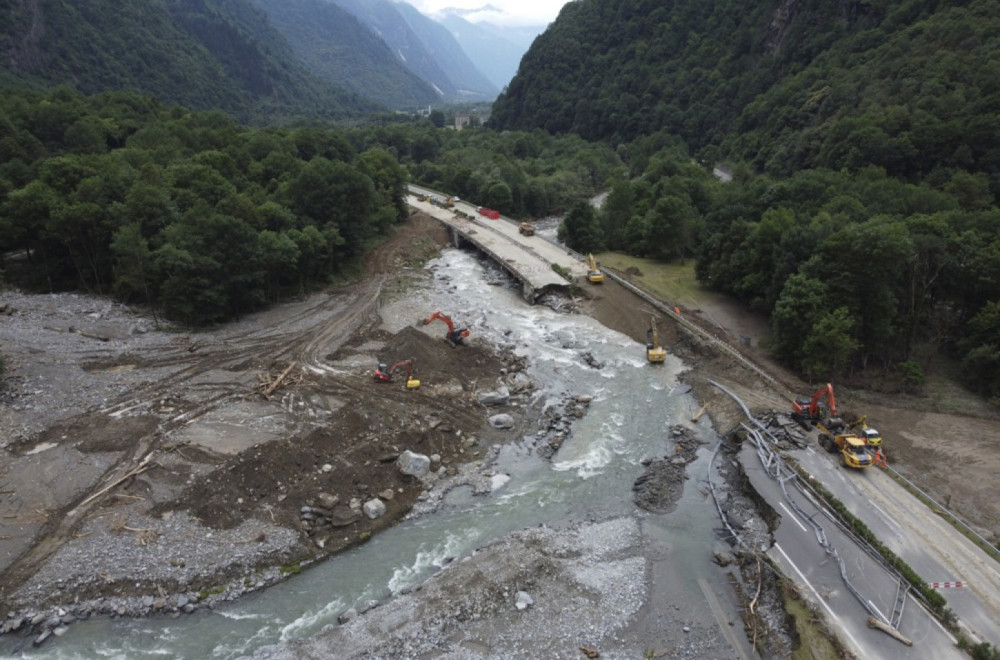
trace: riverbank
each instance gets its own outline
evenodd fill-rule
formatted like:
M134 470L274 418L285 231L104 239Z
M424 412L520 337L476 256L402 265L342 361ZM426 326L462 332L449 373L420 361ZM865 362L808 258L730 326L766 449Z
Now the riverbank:
M377 319L365 301L375 280L379 291L405 289L408 254L435 229L417 222L417 233L401 234L398 251L383 251L366 283L248 318L228 328L193 335L156 332L155 321L104 301L78 296L11 297L15 312L2 340L23 350L13 359L15 388L4 411L4 423L13 430L6 484L14 486L3 502L25 527L2 541L8 550L3 598L5 629L25 645L64 633L67 625L89 617L175 616L218 606L279 581L329 555L361 543L398 520L415 505L422 510L458 483L470 484L478 493L489 488L491 448L529 432L554 450L586 404L571 397L544 415L527 405L531 389L516 358L472 344L457 352L428 328L385 332L378 321L352 321L347 310L361 309L362 318ZM610 327L628 328L630 336L645 331L647 314L609 287L577 305ZM418 392L373 382L370 371L388 354L414 357L424 384ZM518 406L511 428L494 428L478 394L503 388ZM397 455L410 445L432 460L431 481L414 480L395 469ZM32 552L32 528L61 542L50 554ZM664 603L649 607L650 616L684 615L683 605ZM260 387L294 371L295 376L263 398ZM27 520L23 512L39 510L63 527ZM386 510L378 519L368 518L363 507L377 500ZM684 350L684 340L664 328L664 343ZM289 372L290 353L304 356L300 366ZM412 326L412 320L394 319L391 327ZM13 555L17 543L28 551ZM428 249L442 243L428 238ZM314 510L324 510L318 525Z

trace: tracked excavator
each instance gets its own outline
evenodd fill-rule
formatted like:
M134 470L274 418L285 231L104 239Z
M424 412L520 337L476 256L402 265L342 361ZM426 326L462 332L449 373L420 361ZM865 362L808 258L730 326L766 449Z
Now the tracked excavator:
M598 283L603 283L604 279L604 275L598 267L596 260L592 254L588 254L588 268L587 277L589 282L597 284Z
M655 316L650 316L650 328L647 332L647 358L650 363L664 363L667 351L659 344L658 334Z
M791 416L804 427L808 429L820 422L826 422L831 426L843 425L838 416L832 384L828 383L814 391L811 397L798 397L793 402L793 409Z
M392 382L395 372L401 368L406 368L406 389L417 389L420 385L420 381L413 377L413 359L399 360L388 367L386 363L379 363L374 372L374 378L376 382Z
M436 320L440 320L448 326L448 331L445 338L453 344L462 344L464 339L470 335L469 328L456 328L451 318L443 314L439 311L435 311L432 315L423 321L423 325L427 325Z

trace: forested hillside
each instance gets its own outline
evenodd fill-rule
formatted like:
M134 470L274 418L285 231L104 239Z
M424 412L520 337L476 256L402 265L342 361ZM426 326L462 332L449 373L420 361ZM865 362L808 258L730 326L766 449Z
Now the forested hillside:
M508 90L494 105L492 127L573 133L614 146L631 171L615 185L600 213L579 205L567 217L562 235L581 251L609 249L657 258L697 257L698 278L771 316L776 355L813 379L858 377L916 390L936 356L953 356L961 363L961 377L985 394L1000 395L1000 130L1000 4L996 0L872 2L801 0L678 2L587 0L567 4L555 24L535 41ZM737 178L725 185L707 171L722 161L733 164Z
M650 0L588 0L566 4L557 22L536 40L522 62L521 70L495 105L492 117L494 127L579 133L582 137L616 144L658 132L681 137L693 152L709 161L727 157L751 163L759 170L782 176L806 167L854 168L871 164L882 166L892 175L927 174L940 167L956 166L975 171L995 171L1000 165L1000 133L994 130L1000 99L1000 3L995 0L906 0L899 2L840 0L768 0L761 2L679 0L667 3Z
M66 88L44 95L7 95L0 98L0 263L8 280L33 291L83 290L146 306L173 320L199 325L233 318L288 295L294 295L342 277L372 241L408 215L403 198L406 173L384 148L356 150L341 131L330 128L248 129L221 112L193 113L129 93L110 93L87 98Z
M599 191L622 166L612 149L570 137L436 129L428 119L407 119L346 130L329 127L246 128L219 111L194 113L127 92L86 97L66 87L46 94L20 91L0 97L0 280L33 291L84 290L148 307L165 317L193 325L222 321L339 279L356 267L358 257L408 215L403 196L407 179L417 179L512 212L520 208L544 215Z
M80 3L39 0L32 2L0 4L0 79L46 85L71 84L86 94L110 90L132 90L154 95L164 102L181 104L196 109L221 109L246 122L307 117L341 117L376 110L376 103L315 77L301 65L282 36L270 26L264 14L247 3L216 0L93 0Z

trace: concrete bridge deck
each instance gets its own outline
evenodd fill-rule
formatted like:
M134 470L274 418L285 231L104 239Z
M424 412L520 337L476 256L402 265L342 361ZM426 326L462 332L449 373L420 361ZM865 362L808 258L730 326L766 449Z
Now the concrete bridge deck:
M522 283L524 299L533 303L541 294L551 290L569 289L571 284L582 285L586 277L586 264L578 260L574 254L540 236L526 236L519 233L517 221L502 217L496 221L477 214L475 206L462 202L457 202L454 208L448 209L418 200L413 186L407 200L409 205L437 219L450 228L453 236L472 244L493 259ZM553 263L557 265L573 278L570 282L553 269Z

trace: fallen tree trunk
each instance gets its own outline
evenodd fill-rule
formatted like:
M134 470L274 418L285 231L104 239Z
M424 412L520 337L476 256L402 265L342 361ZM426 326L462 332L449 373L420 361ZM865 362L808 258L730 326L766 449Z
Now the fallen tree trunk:
M904 644L911 647L913 644L912 640L904 636L897 630L873 616L869 616L868 621L868 627L880 630L888 634Z

